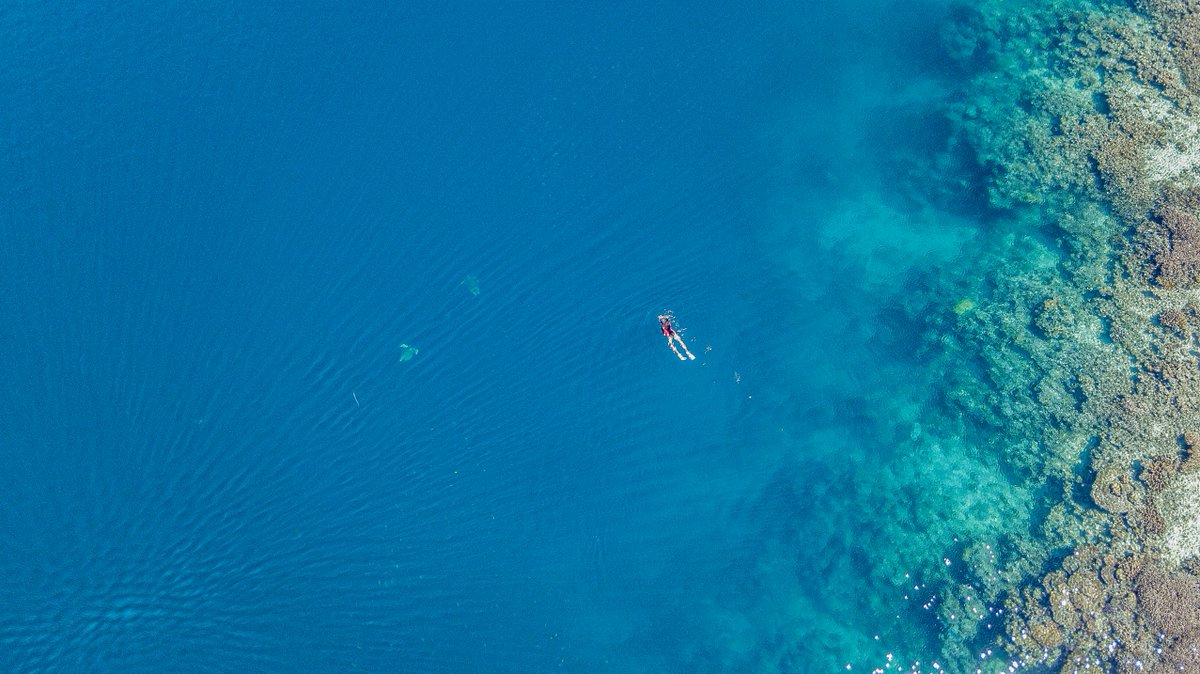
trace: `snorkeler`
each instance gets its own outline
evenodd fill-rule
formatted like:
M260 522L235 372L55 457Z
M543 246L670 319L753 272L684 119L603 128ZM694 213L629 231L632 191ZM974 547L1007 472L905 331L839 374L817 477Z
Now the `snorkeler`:
M680 360L695 359L694 355L689 351L681 336L677 333L672 325L672 320L673 316L669 312L658 316L662 333L666 337L668 345L675 354ZM676 341L686 354L686 358L676 347Z

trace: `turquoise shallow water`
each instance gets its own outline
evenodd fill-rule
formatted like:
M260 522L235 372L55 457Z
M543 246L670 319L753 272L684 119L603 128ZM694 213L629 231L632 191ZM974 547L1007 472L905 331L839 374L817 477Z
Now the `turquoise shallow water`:
M285 12L229 4L196 10L128 3L97 12L18 5L2 12L11 118L2 136L3 356L0 594L0 663L9 671L829 671L852 663L854 672L936 658L946 629L936 618L939 589L967 541L987 540L1029 518L1030 496L1010 489L985 434L944 402L957 377L969 376L952 339L955 304L987 295L978 263L1005 238L978 195L979 169L955 152L942 108L964 76L941 57L937 32L954 14L940 5L858 2L844 8L694 6L500 9L366 5L348 10L313 4ZM679 363L661 342L654 315L673 308L697 361Z

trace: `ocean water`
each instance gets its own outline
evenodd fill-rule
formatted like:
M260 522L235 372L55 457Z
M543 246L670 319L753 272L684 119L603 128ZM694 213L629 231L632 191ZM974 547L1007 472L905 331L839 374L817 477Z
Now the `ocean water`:
M939 337L957 303L987 292L976 264L1004 238L980 195L978 169L947 149L952 130L942 107L964 75L939 52L939 32L955 12L941 3L860 1L819 7L806 3L590 4L302 3L285 8L233 2L196 6L122 1L102 8L18 3L0 10L6 119L0 130L0 355L0 667L6 671L801 672L911 667L961 642L925 604L947 552L1025 525L1032 497L1013 489L977 429L943 404L953 349ZM697 360L680 363L664 345L654 315L672 309Z

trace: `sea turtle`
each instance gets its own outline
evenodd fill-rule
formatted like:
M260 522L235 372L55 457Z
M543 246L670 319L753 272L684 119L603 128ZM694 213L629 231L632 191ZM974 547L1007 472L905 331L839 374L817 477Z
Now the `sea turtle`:
M410 360L419 354L419 349L413 346L406 344L400 344L399 346L400 354L398 362L405 362Z

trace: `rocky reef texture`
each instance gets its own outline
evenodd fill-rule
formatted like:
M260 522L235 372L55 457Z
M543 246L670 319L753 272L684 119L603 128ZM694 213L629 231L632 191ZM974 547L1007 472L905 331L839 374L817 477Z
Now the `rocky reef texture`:
M1179 568L1171 568L1146 553L1115 553L1100 546L1082 546L1061 562L1060 568L1045 575L1038 585L1028 587L1008 602L1013 613L1006 626L1011 648L1021 655L1023 663L1055 664L1063 671L1168 672L1200 671L1200 579Z
M1008 255L1024 257L1029 273L996 279L989 299L954 317L954 335L982 361L981 376L965 379L948 400L964 414L994 427L996 440L1017 481L1044 483L1045 513L1028 536L1013 534L1004 553L984 559L968 559L971 590L995 606L1003 628L992 641L1008 667L1039 667L1050 671L1155 672L1200 671L1200 0L1146 0L1136 3L981 2L963 9L943 39L961 67L978 73L968 91L951 110L958 142L971 148L988 173L988 201L1012 230ZM986 628L942 621L954 634L988 638Z

